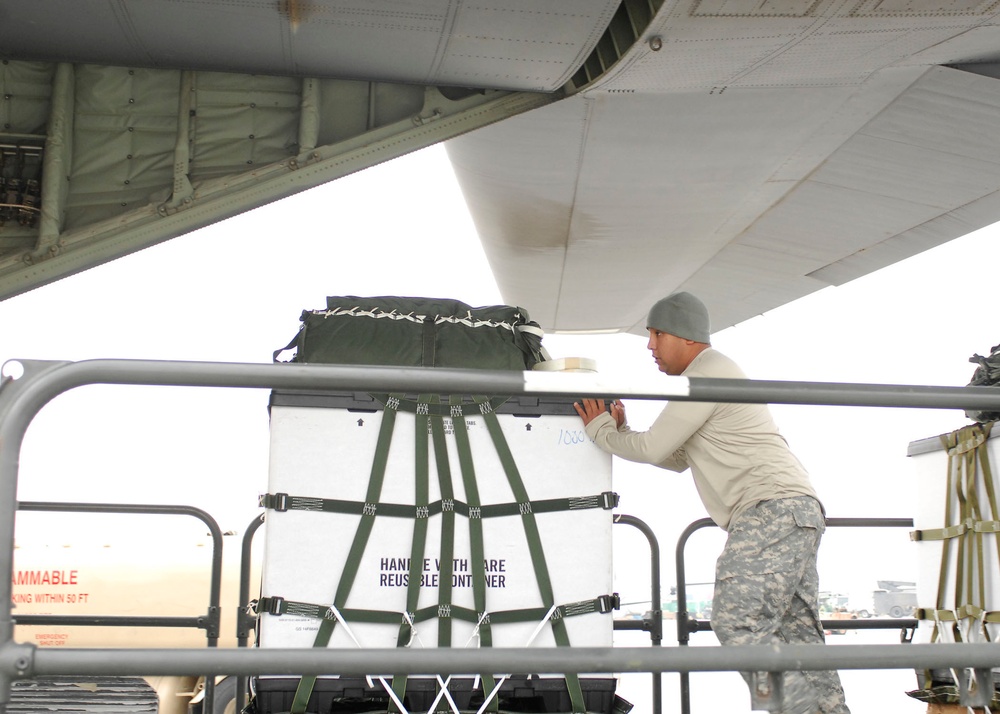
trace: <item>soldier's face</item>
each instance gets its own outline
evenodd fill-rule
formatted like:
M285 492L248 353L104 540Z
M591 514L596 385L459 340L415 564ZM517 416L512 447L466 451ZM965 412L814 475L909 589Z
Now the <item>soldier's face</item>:
M649 337L647 347L651 352L659 370L669 375L676 376L681 374L691 361L689 346L692 342L667 333L648 327Z

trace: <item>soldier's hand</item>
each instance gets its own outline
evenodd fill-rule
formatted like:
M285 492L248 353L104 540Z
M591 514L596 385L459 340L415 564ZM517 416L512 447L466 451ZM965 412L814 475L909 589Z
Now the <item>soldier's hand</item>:
M621 426L624 421L624 407L618 400L614 400L607 405L603 399L596 399L586 398L574 403L574 408L583 420L585 426L602 413L609 412L615 420L617 426Z
M622 427L626 422L625 410L624 406L620 400L615 399L610 402L609 409L611 416L613 417L618 428Z

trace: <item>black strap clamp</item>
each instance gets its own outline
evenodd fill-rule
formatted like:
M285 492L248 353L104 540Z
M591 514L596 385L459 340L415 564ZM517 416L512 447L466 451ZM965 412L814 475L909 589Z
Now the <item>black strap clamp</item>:
M287 493L277 493L275 494L262 494L259 498L259 505L265 508L269 508L279 512L284 512L288 510L290 497Z
M613 491L601 492L602 508L605 510L610 510L618 507L620 499L619 495Z
M605 614L609 613L613 610L620 610L620 595L617 593L613 593L609 595L602 595L597 598L600 613Z
M277 596L272 597L263 597L259 599L257 607L258 613L264 613L275 616L279 616L283 614L284 610L284 598Z

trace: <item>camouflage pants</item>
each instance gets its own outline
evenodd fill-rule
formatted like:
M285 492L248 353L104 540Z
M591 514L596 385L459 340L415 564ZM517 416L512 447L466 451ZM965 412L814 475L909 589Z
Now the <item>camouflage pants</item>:
M730 523L727 543L717 563L715 591L713 602L712 627L722 645L736 645L790 643L813 644L825 642L818 610L817 550L825 527L824 517L818 501L810 497L795 497L761 502L742 513ZM783 679L782 714L849 714L839 676L835 671L788 671ZM750 673L743 673L744 678L750 683Z

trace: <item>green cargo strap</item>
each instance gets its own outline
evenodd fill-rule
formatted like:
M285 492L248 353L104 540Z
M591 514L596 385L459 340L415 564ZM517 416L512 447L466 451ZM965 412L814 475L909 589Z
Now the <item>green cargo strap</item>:
M987 623L1000 623L1000 611L986 611L981 608L971 605L964 605L952 610L936 610L924 608L918 608L914 610L914 617L923 620L949 622L957 622L963 619L981 620Z
M375 510L364 512L353 541L334 598L334 607L339 609L343 608L354 582L360 563L374 524ZM383 411L382 420L378 437L366 495L366 502L373 504L378 502L384 481L389 448L395 422L396 410L388 408ZM316 682L316 675L302 677L296 690L291 707L291 714L304 714ZM322 619L313 647L326 647L329 643L336 623L336 619Z
M480 647L488 648L492 646L492 629L486 609L486 588L485 547L482 518L468 519L472 568L473 599ZM468 511L474 513L478 510L481 515L482 510L471 447L467 429L455 428L454 433L465 494L468 501ZM492 690L496 684L491 672L479 672L484 693ZM494 697L487 704L486 711L497 712L499 708L498 698ZM449 400L449 406L456 406L462 399L458 396L451 396Z
M435 339L436 335L435 322L435 316L428 315L423 318L421 357L421 366L430 367L435 366Z
M979 448L980 463L991 515L994 520L983 523L991 524L1000 523L1000 503L998 503L994 477L993 476L987 447ZM988 438L993 424L987 424L982 426L985 437ZM998 557L998 566L1000 566L1000 542L997 542L994 549ZM985 530L984 528L983 532L987 532L1000 533L1000 529L996 530Z
M442 415L432 415L430 407L437 405L437 397L431 396L418 399L416 412L416 439L418 444L422 444L418 457L423 465L427 463L426 444L429 423L441 496L441 533L439 558L438 613L438 647L450 647L452 630L451 607L455 530L454 496ZM422 542L420 557L411 557L411 571L408 594L408 613L414 610L419 593L419 562L422 562L423 548ZM393 681L393 691L401 702L405 694L406 677L399 674ZM424 347L433 350L433 322L425 322L425 338L430 334L430 340L425 339ZM402 628L396 646L404 646L410 642L402 643ZM424 494L425 505L429 496ZM397 709L394 702L390 710Z
M975 424L940 437L948 456L947 467L944 528L919 530L910 533L914 541L943 540L936 604L935 608L917 608L915 614L916 618L934 622L931 638L932 644L941 638L941 625L949 622L956 643L966 639L960 623L967 621L972 625L977 624L988 642L991 638L985 623L1000 623L1000 612L986 611L984 534L1000 533L1000 518L987 445L992 424ZM951 543L956 543L955 563L954 604L949 607L945 601L952 550ZM979 474L983 478L991 519L984 519L977 488ZM934 686L930 671L925 673L925 688ZM956 511L958 523L951 521Z
M946 528L918 530L912 531L910 535L911 540L922 541L945 540L963 535L967 533L1000 533L1000 521L975 521L971 518L967 518L960 524L951 526Z
M411 552L406 604L406 611L411 613L415 611L420 593L421 575L422 565L425 553L430 513L429 504L429 463L428 420L426 415L417 415L415 419L415 431L414 452L416 520L414 524L414 533ZM397 646L403 647L408 646L412 635L412 628L404 617L397 640Z
M620 597L616 594L603 595L593 599L559 605L555 609L549 608L529 608L516 610L489 612L488 617L493 624L504 624L528 622L539 622L552 612L550 616L553 621L564 618L595 613L608 614L620 607Z
M288 600L280 596L269 596L259 598L254 605L255 613L276 616L286 615L332 620L336 619L337 613L328 605L319 604ZM355 622L386 624L397 624L402 618L399 612L344 608L340 613L345 619Z
M945 590L947 585L947 575L950 561L952 540L948 539L942 545L941 561L939 571L939 579L936 598L936 607L932 609L918 608L913 614L919 618L924 612L937 613L944 613L949 612L944 609ZM948 455L946 470L946 488L944 508L944 518L945 528L949 527L953 505L954 455L949 444L951 436L941 435L941 441ZM940 627L940 622L948 620L940 619L934 623L931 634L931 643L935 643L941 638ZM924 689L930 689L933 685L933 675L931 669L924 669ZM916 539L911 532L911 538Z
M978 609L985 604L984 551L982 533L973 532L968 535L969 552L966 564L965 590L966 604ZM983 521L977 486L977 454L985 448L987 433L983 433L981 429L976 429L977 435L976 444L965 454L966 464L965 499L966 509L963 513L964 520L975 522ZM971 567L974 558L979 569Z
M518 516L527 512L548 513L599 508L609 510L618 506L619 494L612 492L604 492L595 495L548 499L514 503L489 504L467 503L452 499L417 505L376 502L376 503L291 495L280 492L273 494L264 494L259 497L259 506L280 512L297 510L355 515L366 515L373 510L378 516L423 519L449 511L473 519Z
M446 617L482 625L539 622L551 611L553 619L596 613L607 614L620 607L620 597L616 594L602 595L593 599L560 605L555 608L527 608L515 610L483 612L455 605L451 605L446 608L436 605L420 609L413 613L413 622L420 622L439 617ZM315 606L321 610L323 606Z
M415 494L416 516L410 561L406 602L406 613L414 613L419 599L421 582L421 570L425 551L428 530L429 472L428 419L425 414L417 414L415 418L414 462L415 472ZM408 618L404 616L400 620L400 627L397 639L397 647L408 647L414 634L413 625L418 621L413 617ZM399 702L404 700L408 677L404 674L395 674L392 679L392 690ZM397 708L393 702L393 709Z
M432 415L429 419L442 503L439 569L438 604L445 613L450 610L452 603L452 589L454 561L455 527L454 495L443 417ZM452 646L452 620L448 617L441 617L438 623L438 647L448 647Z
M552 619L577 616L595 613L608 614L620 607L620 597L616 594L608 594L592 599L559 605L555 609L531 608L483 613L476 610L455 605L445 607L437 605L422 608L408 613L346 608L339 613L346 619L355 622L384 624L417 623L440 617L447 617L473 623L500 623L505 624L529 622L538 622L551 612ZM279 596L265 596L252 603L255 613L276 616L288 615L318 619L336 619L336 612L328 605L289 600Z
M396 399L393 408L399 411L410 413L444 417L459 418L465 416L470 408L478 414L484 409L494 411L507 401L508 397L500 397L484 398L482 407L477 403L466 403L458 397L459 401L445 404L424 398L413 399L394 395ZM394 397L380 393L370 393L369 395L377 402L385 405Z
M484 400L476 399L482 410L483 416L515 499L524 504L530 500L520 474L495 413ZM529 511L520 514L540 594L544 607L551 608L554 603L554 596L539 532L533 513ZM586 710L578 674L564 673L573 714L583 714ZM553 636L558 646L570 646L569 638L563 619L550 619Z
M300 340L305 327L304 323L300 326L299 330L285 346L272 352L272 358L273 362L278 362L278 357L281 353L290 349Z

